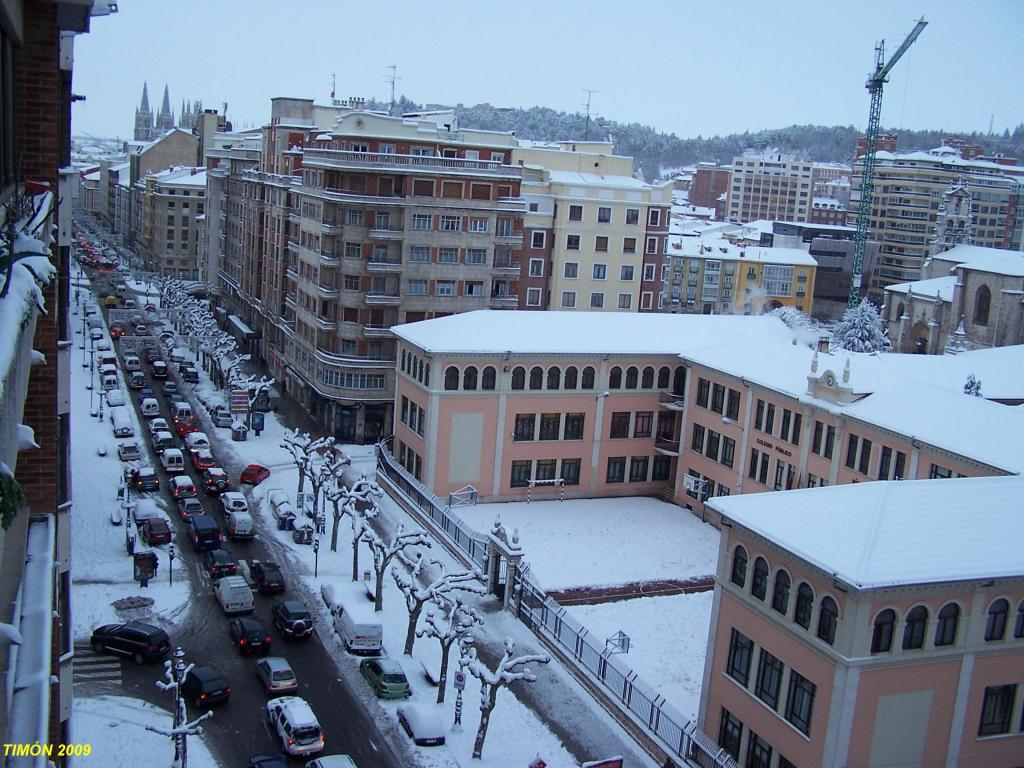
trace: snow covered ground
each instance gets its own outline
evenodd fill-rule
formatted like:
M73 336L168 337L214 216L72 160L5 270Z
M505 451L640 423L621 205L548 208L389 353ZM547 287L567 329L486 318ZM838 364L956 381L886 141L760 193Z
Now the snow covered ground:
M172 723L171 713L139 699L119 696L101 696L94 698L75 698L72 705L72 735L69 743L91 746L90 755L70 759L71 768L132 768L136 766L151 766L170 765L174 754L171 738L146 730L146 725L169 729ZM188 763L191 768L218 768L218 764L204 743L202 736L188 738Z
M498 515L508 530L518 529L525 560L530 564L531 574L548 591L585 587L616 586L640 581L679 580L714 575L716 568L720 536L716 529L702 522L686 509L649 497L612 498L482 504L457 510L463 520L478 531L487 532Z

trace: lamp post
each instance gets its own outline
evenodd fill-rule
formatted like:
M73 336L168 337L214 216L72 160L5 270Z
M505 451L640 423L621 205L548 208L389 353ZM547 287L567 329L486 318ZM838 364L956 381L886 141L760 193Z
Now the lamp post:
M168 549L169 561L169 566L168 570L169 576L169 585L173 587L173 562L176 555L175 546L173 542L171 542Z
M312 544L314 555L315 560L314 569L314 577L317 578L318 576L318 561L319 541L319 537L314 539Z

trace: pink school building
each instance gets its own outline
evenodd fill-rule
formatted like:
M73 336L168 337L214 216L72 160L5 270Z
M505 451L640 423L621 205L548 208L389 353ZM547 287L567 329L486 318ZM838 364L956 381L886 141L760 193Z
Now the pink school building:
M1024 411L962 393L961 387L975 352L924 363L925 356L826 354L794 341L793 331L773 317L589 313L525 313L478 311L393 327L399 350L392 452L409 471L439 497L471 484L483 500L659 494L717 522L716 514L704 504L709 498L763 491L837 485L881 479L917 479L1016 474L1024 467ZM1016 348L1005 348L1007 364L997 368L1006 381L1024 381Z
M721 546L699 718L700 726L742 765L763 768L798 766L916 766L938 768L1009 768L1024 764L1024 562L1018 545L1024 535L1024 477L988 477L899 483L877 482L710 500L722 523Z

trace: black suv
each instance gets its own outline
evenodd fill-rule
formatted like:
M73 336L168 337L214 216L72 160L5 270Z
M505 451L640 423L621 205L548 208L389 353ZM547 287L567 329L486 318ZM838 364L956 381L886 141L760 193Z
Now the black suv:
M132 471L132 480L136 489L140 491L158 491L160 483L159 477L153 467L143 466Z
M219 548L204 552L202 555L202 565L212 580L217 580L223 577L237 575L238 565L236 559L227 551Z
M231 689L222 675L215 668L208 666L196 666L191 669L186 676L181 688L181 695L194 704L198 708L227 701L231 693Z
M298 639L307 638L312 634L314 626L312 617L309 611L302 602L289 600L276 603L272 610L272 620L276 628L287 638Z
M156 660L168 653L170 649L169 637L163 629L143 622L131 621L126 623L104 625L96 629L91 635L91 646L96 653L108 652L130 657L138 664Z
M282 574L279 568L275 563L269 562L254 562L251 568L251 574L254 582L261 594L265 594L276 593L285 591L285 582Z
M229 623L229 633L240 654L241 653L266 654L270 652L272 639L260 622L250 617L235 617Z

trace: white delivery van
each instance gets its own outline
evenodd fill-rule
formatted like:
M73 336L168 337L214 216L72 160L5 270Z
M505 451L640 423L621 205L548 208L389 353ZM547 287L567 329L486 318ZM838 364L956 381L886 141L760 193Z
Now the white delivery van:
M355 600L348 598L344 603L339 600L332 605L333 625L348 652L357 655L380 655L382 651L382 626L376 618L371 605L367 602Z
M129 414L125 406L119 406L110 408L110 417L113 427L113 432L116 437L130 437L134 436L134 428Z
M226 576L218 581L214 588L214 593L223 610L227 614L251 613L254 609L254 594L243 576Z
M171 411L172 417L175 422L188 421L193 421L193 413L190 404L179 401L171 405Z
M124 358L124 367L127 372L141 371L142 367L140 359L137 355L131 354L127 354Z
M162 453L160 459L164 470L169 473L179 473L185 471L184 459L181 450L176 448L167 448Z
M141 403L140 408L143 417L150 418L156 417L160 415L160 409L159 402L154 398L144 398Z

